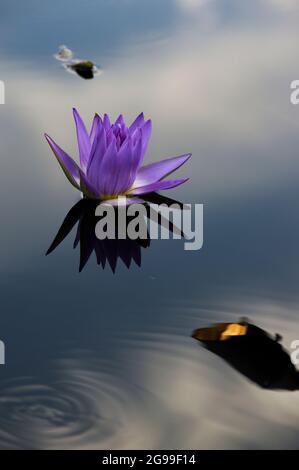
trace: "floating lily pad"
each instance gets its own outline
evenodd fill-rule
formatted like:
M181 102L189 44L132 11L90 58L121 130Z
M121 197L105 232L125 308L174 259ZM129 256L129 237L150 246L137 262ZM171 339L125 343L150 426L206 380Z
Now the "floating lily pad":
M206 327L197 329L192 333L192 337L202 343L206 349L217 355L223 359L248 379L253 382L266 389L277 390L299 390L299 373L292 362L289 354L279 342L283 338L278 334L272 335L246 320L241 319L238 323L219 323Z
M95 75L99 73L98 69L92 61L79 61L71 64L67 64L67 69L74 72L81 77L85 79L90 79L94 78Z
M82 78L87 79L93 79L95 75L99 75L101 73L101 69L95 65L95 63L90 60L74 59L74 55L71 49L70 49L65 45L61 45L58 49L58 53L54 54L54 57L58 60L62 62L64 67L67 71L78 75Z

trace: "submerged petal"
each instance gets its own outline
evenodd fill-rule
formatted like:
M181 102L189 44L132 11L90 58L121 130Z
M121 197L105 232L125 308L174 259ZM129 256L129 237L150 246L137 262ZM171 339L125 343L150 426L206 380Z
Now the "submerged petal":
M182 178L184 179L158 181L154 183L143 186L130 190L127 194L130 195L140 195L149 193L161 190L173 188L186 182L189 178Z
M133 185L134 189L135 188L153 183L162 179L169 175L184 164L191 156L191 154L186 154L184 155L167 159L144 166L139 169L137 173L136 179Z
M61 167L66 176L72 185L78 189L80 189L79 183L80 181L80 177L79 173L80 169L73 159L67 154L55 143L51 137L46 134L45 133L45 137L51 148Z
M85 172L89 158L91 148L91 144L89 135L87 131L84 123L77 110L73 107L73 113L75 121L76 127L78 144L80 160L80 164L83 171Z

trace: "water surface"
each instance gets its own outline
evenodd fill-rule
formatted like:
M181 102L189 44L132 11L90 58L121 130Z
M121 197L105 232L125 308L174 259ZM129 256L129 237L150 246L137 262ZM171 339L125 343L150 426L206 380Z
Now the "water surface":
M69 449L178 448L299 448L299 394L295 391L276 391L260 388L190 337L193 330L217 322L234 322L243 316L270 333L283 335L282 345L291 353L290 343L298 337L298 180L299 170L298 147L299 108L289 103L289 83L298 77L297 51L299 10L295 1L255 0L249 4L235 0L99 1L53 1L45 5L36 0L3 1L0 23L0 79L6 83L6 104L0 106L1 169L0 177L1 245L0 285L1 289L0 337L6 344L6 365L0 367L0 448ZM81 198L65 179L42 136L45 131L73 155L78 155L71 110L74 105L90 123L94 112L116 116L121 112L129 122L141 111L153 119L153 136L146 159L152 161L192 151L193 159L176 174L191 177L189 183L166 194L187 203L204 203L204 245L201 251L184 251L182 241L153 241L142 253L140 268L133 262L129 270L119 261L115 275L108 266L102 271L93 255L79 275L79 252L73 249L74 231L48 258L44 255L68 210ZM66 72L53 56L60 44L68 44L80 58L92 60L103 67L103 74L88 82Z

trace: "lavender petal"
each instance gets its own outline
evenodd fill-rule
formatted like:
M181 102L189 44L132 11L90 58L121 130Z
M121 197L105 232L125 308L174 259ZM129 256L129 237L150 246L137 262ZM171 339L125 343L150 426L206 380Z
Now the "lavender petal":
M135 188L153 183L162 179L166 177L183 165L191 156L191 154L186 154L184 155L167 159L144 166L139 169L137 173L136 179L133 186Z
M175 187L184 183L189 179L187 178L182 179L158 181L154 183L130 190L127 195L140 195L149 193L161 190L168 189Z
M73 107L73 113L75 121L77 134L78 145L80 160L80 164L83 171L85 172L87 167L91 149L91 143L89 135L87 131L84 123L77 110Z
M45 133L45 137L51 148L53 152L65 175L72 185L78 189L80 189L80 177L79 173L80 169L73 159L57 145L51 137L46 134Z

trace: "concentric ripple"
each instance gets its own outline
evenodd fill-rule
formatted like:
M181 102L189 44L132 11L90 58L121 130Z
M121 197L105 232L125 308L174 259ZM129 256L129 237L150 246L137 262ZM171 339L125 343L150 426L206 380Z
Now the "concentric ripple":
M86 368L76 360L66 360L61 362L60 367L53 373L57 377L53 380L45 379L45 384L30 377L26 377L8 382L3 386L0 392L0 448L5 449L13 448L18 449L57 449L106 448L125 445L131 440L137 442L141 427L145 426L147 419L143 412L142 397L143 393L135 386L128 383L114 372L109 372L106 364L97 364L98 369L102 366L102 371L95 368Z

